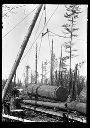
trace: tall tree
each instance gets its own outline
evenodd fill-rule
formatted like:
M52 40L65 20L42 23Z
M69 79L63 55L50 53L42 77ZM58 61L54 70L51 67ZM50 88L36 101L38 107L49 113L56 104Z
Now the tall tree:
M68 37L69 41L65 42L66 53L67 51L69 53L70 61L70 79L69 83L70 81L69 88L69 94L71 92L72 84L71 68L71 58L74 57L74 54L71 53L74 51L78 51L76 49L72 49L73 44L74 45L73 41L74 37L77 37L77 34L74 33L79 29L76 27L76 21L78 17L79 19L79 13L81 13L79 5L73 4L71 5L65 5L66 10L66 14L65 12L64 16L67 20L67 23L63 25L63 26L65 30L64 34L67 35L68 35Z

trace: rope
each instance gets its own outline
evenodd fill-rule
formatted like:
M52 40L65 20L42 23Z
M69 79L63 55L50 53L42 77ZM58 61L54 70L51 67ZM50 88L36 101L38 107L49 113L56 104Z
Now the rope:
M38 58L39 60L40 50L42 41L42 37L41 35L41 40L39 50L38 54Z
M20 62L23 60L26 55L31 49L36 41L37 40L44 29L45 27L48 23L52 17L55 13L59 6L60 5L58 5L52 14L47 22L44 26L40 33L38 35L36 39L33 43L30 48L25 55L21 60ZM29 53L29 55L30 55L30 54ZM28 59L28 58L27 57L27 59ZM27 64L27 63L26 62L26 64ZM25 69L25 68L24 67L24 69ZM21 75L21 77L22 77L22 76Z
M50 46L50 42L49 35L49 31L48 34L48 38L49 42L50 54L52 53Z
M33 42L30 48L25 55L21 60L22 61L30 50L31 50L33 46L36 41L35 40L36 35L39 28L40 24L43 14L43 11L42 14L37 28L34 38Z
M55 34L50 36L57 36L65 38L69 38L71 37L62 36L57 34L50 31L48 32L52 32L50 33Z
M7 35L12 31L23 21L33 12L34 12L34 11L37 7L32 11L25 17L19 22L9 31L1 38L7 37L5 36Z
M40 50L42 41L43 33L42 33L40 46L39 49L38 56L38 60L39 58ZM44 25L46 24L46 5L44 5L45 14L45 18Z
M29 50L32 50L31 49L32 47L37 40L38 39L40 35L43 31L45 27L48 23L52 17L55 13L55 12L57 9L59 5L58 5L56 9L54 11L51 16L47 22L44 26L43 28L37 37L35 41L34 43L33 41L33 43L30 48L30 49L28 50L26 54L30 51ZM25 56L26 56L27 55L25 55Z
M41 18L40 18L38 26L35 34L34 39L35 40L36 35L39 28L40 24L43 14L43 11L41 17ZM35 42L33 40L33 42L30 49L29 49L30 52L29 52L29 54L27 58L27 60L29 60L28 59L30 55L30 53L31 51L30 50L32 49L32 47ZM27 52L23 58L22 58L20 62L24 59L28 52ZM24 68L23 72L25 70L25 66ZM22 74L21 79L23 75L24 74ZM27 66L27 63L28 61L26 63Z

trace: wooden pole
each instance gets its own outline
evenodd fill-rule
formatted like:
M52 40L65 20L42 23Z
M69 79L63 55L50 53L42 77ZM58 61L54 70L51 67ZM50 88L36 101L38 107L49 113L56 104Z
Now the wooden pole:
M20 48L20 50L17 56L11 71L9 75L8 79L2 92L2 103L6 95L7 91L9 87L9 83L10 84L15 73L20 61L26 46L28 41L30 37L36 22L40 12L43 5L42 3L40 6L39 4L39 6L34 17L30 26L26 35L22 44Z
M72 20L71 31L71 35L70 48L70 79L69 83L70 81L69 86L69 92L71 96L72 94L72 87L73 89L72 84L72 76L71 72L72 74L71 69L71 59L72 51L71 47L72 41L72 33L73 21L73 17L72 15Z
M59 71L59 84L62 84L62 44L61 47L61 54L60 58Z
M35 70L36 74L36 79L35 84L37 84L37 42L36 44L36 72Z
M77 99L77 72L78 64L76 64L75 69L75 94L76 94L75 98Z
M43 61L42 63L42 85L43 83Z
M47 84L46 79L46 69L47 61L45 61L44 64L44 73L45 71L44 76L44 84Z
M31 71L31 84L32 82L32 69Z
M53 85L53 39L52 41L52 46L51 59L51 72L50 73L51 85Z
M55 83L57 86L57 69L55 72Z
M28 82L29 76L28 78L29 74L28 72L30 67L27 65L26 68L26 84L28 87Z

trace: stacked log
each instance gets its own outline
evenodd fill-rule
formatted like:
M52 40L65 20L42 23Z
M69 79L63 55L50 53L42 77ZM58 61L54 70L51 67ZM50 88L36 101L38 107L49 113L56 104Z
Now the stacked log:
M37 100L39 101L31 100L23 100L22 102L26 104L37 105L49 107L54 107L52 108L56 107L54 108L66 109L65 107L65 103L60 102L62 103L57 103L47 102L41 101Z
M69 103L67 103L67 107L72 110L80 112L84 114L86 114L86 103L76 102L78 101L73 101Z
M57 86L43 85L30 84L30 86L29 84L27 88L28 94L37 95L39 96L48 98L56 100L63 102L65 102L66 101L68 96L68 92L66 88L62 87L58 86L60 87Z
M86 103L87 101L87 89L88 88L84 87L79 96L80 103L81 102Z

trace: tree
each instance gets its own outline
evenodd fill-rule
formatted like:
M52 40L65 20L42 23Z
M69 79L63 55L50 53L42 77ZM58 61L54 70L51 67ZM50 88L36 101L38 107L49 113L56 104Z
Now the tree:
M36 79L36 74L34 73L36 72L32 73L31 79L32 83L35 83ZM37 80L38 82L39 75L38 71L37 74Z
M81 14L80 10L79 5L72 4L74 5L68 5L64 7L66 7L66 11L67 11L64 16L67 20L67 23L63 25L63 26L65 30L64 34L67 35L68 35L68 37L69 41L65 42L65 46L64 44L67 53L69 53L70 63L70 81L69 79L70 84L69 89L69 94L71 92L72 84L71 67L71 58L75 56L75 55L71 53L78 50L74 49L72 49L73 44L74 45L73 41L74 37L77 37L77 34L74 33L79 29L77 28L75 22L76 24L76 19L80 17L78 17L79 15L80 12Z
M55 53L53 53L52 58L52 78L53 84L51 85L55 85L56 83L56 78L57 80L56 76L57 78L57 73L58 61L55 55ZM55 75L54 73L55 71Z
M46 75L47 69L47 59L43 64L43 76L44 84L47 84L47 79Z

